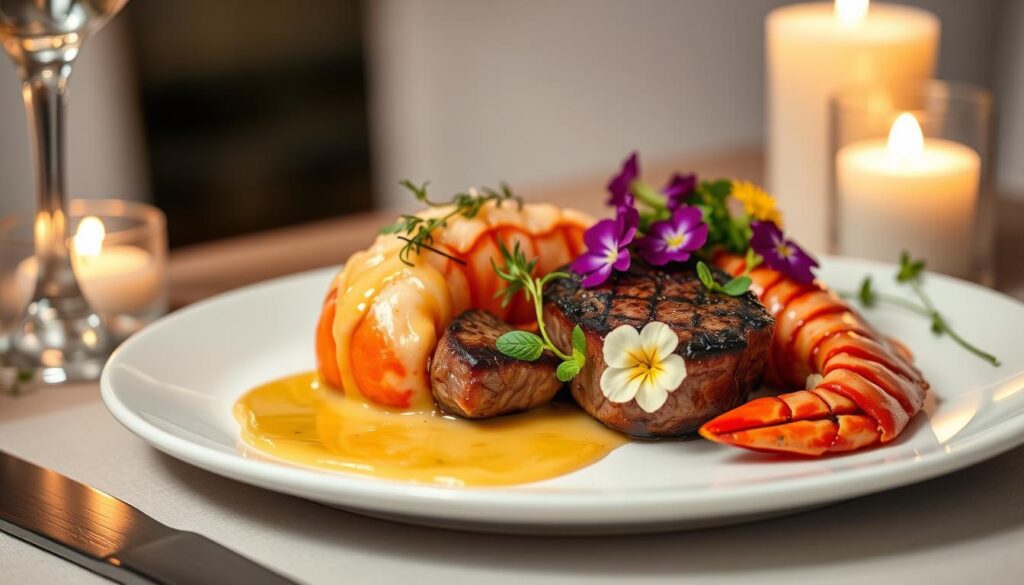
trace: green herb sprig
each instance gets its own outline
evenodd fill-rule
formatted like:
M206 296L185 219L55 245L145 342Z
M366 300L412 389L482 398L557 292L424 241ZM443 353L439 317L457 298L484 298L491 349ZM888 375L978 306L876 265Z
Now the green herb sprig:
M575 326L572 332L572 353L568 354L562 351L552 343L545 326L543 316L543 290L546 284L554 279L570 276L565 272L552 272L542 277L532 276L538 259L527 260L517 241L511 252L504 243L498 242L505 268L499 267L492 258L491 263L496 274L508 284L494 296L502 298L502 306L506 307L517 294L522 292L528 301L533 303L539 334L518 330L503 334L496 342L497 349L505 355L521 361L536 361L546 349L562 360L556 370L556 377L563 382L567 382L576 376L586 363L586 342L584 334L579 325Z
M708 226L708 247L721 247L733 253L743 253L748 249L751 236L751 217L745 213L735 217L730 213L728 201L732 191L732 181L724 179L710 181L701 181L689 202L701 209L704 221Z
M415 264L410 258L413 253L417 255L424 249L440 254L460 264L465 265L465 261L433 246L435 230L446 226L450 219L459 216L469 219L475 218L486 203L494 201L498 207L509 200L514 201L521 210L523 203L522 198L515 195L505 182L501 184L497 190L486 187L479 189L471 189L467 192L455 194L450 201L437 202L430 200L427 194L428 183L417 185L408 180L403 180L399 184L412 192L416 200L431 207L453 206L452 211L438 218L424 218L414 215L402 215L399 220L382 228L381 234L395 234L406 243L399 253L399 259L404 263L411 266Z
M696 269L699 280L709 291L721 293L735 297L745 294L752 284L752 280L749 276L750 272L762 262L762 258L748 247L745 258L745 270L722 285L715 280L709 267L702 261L697 262Z
M939 312L931 298L924 289L922 276L925 269L925 261L918 259L913 259L907 251L901 253L899 268L895 280L900 284L909 286L919 300L920 304L901 297L878 292L874 289L871 276L865 276L861 283L856 298L865 307L873 307L883 302L909 310L931 320L931 331L938 336L945 334L964 349L995 366L999 366L1000 362L996 356L981 349L966 340L953 329L946 318Z

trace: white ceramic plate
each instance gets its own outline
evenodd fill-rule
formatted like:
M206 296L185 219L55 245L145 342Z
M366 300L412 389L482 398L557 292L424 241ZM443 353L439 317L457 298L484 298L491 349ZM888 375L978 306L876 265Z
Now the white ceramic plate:
M958 330L1004 360L998 369L966 353L948 339L934 337L925 319L898 309L873 309L868 316L881 330L902 340L917 354L918 364L932 384L934 398L897 441L883 448L817 460L781 460L701 441L629 443L592 466L552 480L506 488L473 489L420 486L292 466L244 456L231 410L234 400L254 385L314 367L313 332L320 303L333 269L288 277L235 291L186 308L155 323L122 345L107 363L101 382L103 399L114 416L130 430L163 452L212 472L247 483L363 513L425 524L493 531L541 533L599 533L651 531L731 523L813 507L938 476L989 458L1024 442L1024 350L1024 304L976 285L939 276L929 276L927 289ZM880 289L901 292L893 282L894 266L831 257L824 262L820 277L838 289L854 290L865 273L872 273Z

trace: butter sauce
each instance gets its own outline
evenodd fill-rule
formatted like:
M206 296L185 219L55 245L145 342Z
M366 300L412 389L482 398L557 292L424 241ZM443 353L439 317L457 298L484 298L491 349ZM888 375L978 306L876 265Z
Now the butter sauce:
M596 422L572 404L550 404L525 413L472 422L434 412L391 412L327 389L320 384L315 373L302 373L253 388L236 402L234 411L244 442L259 452L289 463L407 482L453 486L503 486L537 481L564 475L598 461L628 439Z

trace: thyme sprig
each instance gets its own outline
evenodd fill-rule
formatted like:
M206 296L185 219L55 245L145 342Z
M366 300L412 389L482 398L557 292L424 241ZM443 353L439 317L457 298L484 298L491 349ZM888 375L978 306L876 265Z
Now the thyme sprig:
M533 275L538 259L527 260L517 241L510 252L504 243L499 241L499 246L504 266L500 268L495 261L491 259L492 266L496 274L507 283L505 288L496 293L494 297L502 299L502 306L506 307L518 293L522 292L527 300L533 303L539 335L526 331L511 331L498 338L496 346L499 351L512 358L525 361L534 361L540 357L544 350L548 350L562 360L556 371L557 378L564 383L576 376L585 364L586 346L585 336L578 324L572 331L572 354L566 353L553 344L548 334L543 317L543 290L547 283L554 279L570 277L568 273L554 271L542 277L537 277Z
M901 253L899 269L895 278L897 283L909 286L919 300L920 304L898 296L885 294L875 290L870 275L864 277L856 297L864 307L875 307L880 301L904 308L931 320L931 331L938 336L945 334L964 349L995 366L1001 365L998 358L969 342L953 329L946 318L940 313L932 300L924 289L922 276L925 268L925 261L918 259L913 259L907 251Z
M406 214L402 216L394 223L381 228L381 234L395 234L406 243L399 253L399 259L409 266L415 265L410 256L419 254L425 249L446 257L465 266L465 261L433 246L434 241L433 234L437 229L447 226L449 220L459 216L469 219L475 218L486 204L493 201L499 207L507 201L514 201L521 210L523 203L522 198L515 195L506 183L501 183L498 189L484 187L479 189L471 188L466 192L454 194L450 201L432 201L427 194L427 181L418 186L407 179L398 184L412 192L416 200L430 207L454 207L451 211L440 217L428 218Z

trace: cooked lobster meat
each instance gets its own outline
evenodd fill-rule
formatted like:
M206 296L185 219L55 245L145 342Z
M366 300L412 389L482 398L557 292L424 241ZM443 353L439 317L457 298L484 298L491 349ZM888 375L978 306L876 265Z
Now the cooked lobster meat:
M802 388L806 389L751 401L710 421L701 428L700 434L710 440L755 450L810 455L851 451L889 442L895 439L924 404L928 384L914 365L910 353L902 344L886 338L873 329L858 312L820 283L801 284L774 270L761 266L751 271L752 289L776 318L776 328L766 371L767 383L778 388ZM744 270L744 259L726 254L716 263L727 272L738 274Z
M544 319L555 344L568 349L573 326L580 325L587 341L586 365L570 384L574 398L584 410L611 428L636 437L674 437L694 432L705 421L743 402L762 376L775 320L751 294L733 297L709 292L701 283L692 268L652 268L636 262L627 273L615 273L603 284L591 289L582 288L578 277L559 279L546 292ZM604 339L615 328L625 324L639 329L654 320L666 323L677 336L679 343L675 351L685 359L686 376L678 388L670 393L666 402L654 412L647 412L636 402L610 402L604 394L599 382L606 367L603 354Z
M473 309L461 314L450 324L439 342L431 363L432 395L444 411L467 418L487 418L534 408L550 401L563 385L554 375L559 359L547 352L533 362L516 360L501 353L496 347L497 338L514 328L485 310Z
M400 253L406 242L393 235L380 235L370 248L352 255L330 286L323 305L316 336L318 370L321 378L330 386L356 398L396 409L428 410L433 408L428 362L451 319L469 308L481 308L516 325L534 321L533 309L520 297L505 307L494 295L506 285L494 272L490 260L500 258L499 241L511 249L517 242L527 257L537 258L536 273L542 275L568 262L582 250L582 234L592 220L583 214L546 204L500 205L490 201L473 217L453 216L444 227L434 230L430 249L407 257L412 265L404 263ZM420 215L424 217L444 217L452 207L434 207Z

